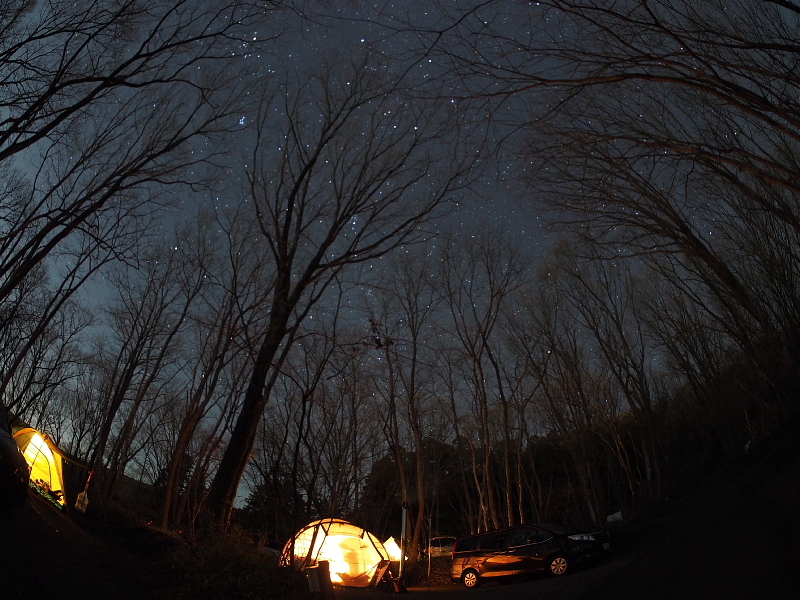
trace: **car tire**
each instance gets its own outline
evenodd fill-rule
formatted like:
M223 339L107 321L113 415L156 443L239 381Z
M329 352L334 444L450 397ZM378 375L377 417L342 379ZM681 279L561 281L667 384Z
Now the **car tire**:
M570 560L564 554L558 554L551 557L548 561L548 571L551 576L555 576L557 577L565 575L569 573L571 566Z
M461 581L464 586L468 588L477 588L480 584L480 578L478 572L473 569L467 569L462 573L461 577Z

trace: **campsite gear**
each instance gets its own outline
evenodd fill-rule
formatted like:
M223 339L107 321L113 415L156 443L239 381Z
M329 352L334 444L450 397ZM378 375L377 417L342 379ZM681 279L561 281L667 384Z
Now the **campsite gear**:
M94 474L94 470L90 470L84 489L81 493L78 494L75 505L75 508L85 513L87 509L88 505L88 489L91 481Z
M13 437L30 467L30 480L47 496L55 503L62 507L66 505L64 494L64 488L62 466L64 455L48 435L29 427L25 427L16 432Z
M309 589L318 600L335 600L335 595L330 577L329 569L329 565L327 561L319 561L317 565L312 567L308 567L305 572L308 579Z
M286 566L292 566L304 569L318 564L322 561L328 561L331 581L342 585L356 587L366 587L370 585L382 563L389 560L389 556L380 540L364 529L341 519L330 518L312 522L301 530L287 542L282 552L281 563Z

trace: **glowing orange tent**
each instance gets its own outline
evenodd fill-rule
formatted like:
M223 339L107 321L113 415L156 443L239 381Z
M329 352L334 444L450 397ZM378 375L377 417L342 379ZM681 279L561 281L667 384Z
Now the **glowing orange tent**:
M303 568L314 565L321 561L328 561L331 581L347 586L358 587L365 587L369 585L382 561L390 559L381 541L372 534L362 528L340 519L329 518L312 522L297 533L284 547L281 560L283 565Z
M13 436L31 469L30 481L49 494L61 506L65 505L62 463L63 454L49 436L29 427L16 431Z

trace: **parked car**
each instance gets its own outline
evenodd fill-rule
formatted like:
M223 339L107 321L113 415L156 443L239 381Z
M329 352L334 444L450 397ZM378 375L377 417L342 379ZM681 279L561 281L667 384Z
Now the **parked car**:
M431 538L429 542L428 553L430 557L451 556L456 538L452 536L439 536Z
M452 554L451 577L452 582L462 582L467 588L477 587L483 579L545 571L554 576L563 576L570 572L575 564L609 549L609 537L606 531L579 532L556 526L540 525L523 525L470 536L456 540Z
M15 441L8 421L5 405L0 401L0 505L5 507L18 505L23 502L27 494L29 475L29 469L26 461Z

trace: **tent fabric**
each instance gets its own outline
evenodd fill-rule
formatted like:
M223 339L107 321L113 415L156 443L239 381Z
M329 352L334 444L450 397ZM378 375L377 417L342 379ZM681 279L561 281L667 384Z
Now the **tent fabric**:
M391 561L400 561L402 554L401 549L394 537L390 537L383 542L384 547Z
M329 518L312 522L297 533L284 547L282 557L282 564L304 568L314 565L321 561L328 561L330 574L332 582L354 587L365 587L369 585L381 562L390 558L379 539L362 528L340 519Z
M49 436L31 428L24 428L14 433L14 438L23 454L31 469L30 480L38 485L47 492L51 492L56 502L63 506L65 503L62 464L63 454Z

